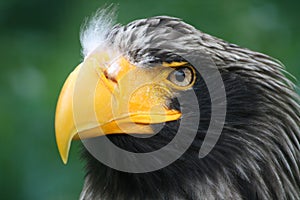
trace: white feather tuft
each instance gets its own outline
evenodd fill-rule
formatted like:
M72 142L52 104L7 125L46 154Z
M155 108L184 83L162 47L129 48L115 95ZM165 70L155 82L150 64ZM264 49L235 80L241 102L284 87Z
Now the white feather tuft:
M113 5L98 10L92 17L87 19L83 25L81 29L80 36L80 40L82 48L82 53L84 57L88 56L89 54L99 46L104 43L107 35L110 31L113 26L114 26L116 19L116 13L117 7Z

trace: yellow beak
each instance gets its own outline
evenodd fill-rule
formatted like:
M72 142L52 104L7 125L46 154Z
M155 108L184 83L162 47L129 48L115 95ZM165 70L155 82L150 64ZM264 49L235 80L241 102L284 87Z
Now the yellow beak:
M153 131L150 124L167 122L179 119L182 114L176 110L169 110L166 105L167 98L170 92L163 81L167 75L159 70L147 70L130 64L127 60L122 57L107 66L104 61L107 56L99 55L91 55L70 74L65 83L60 94L57 105L55 121L56 139L59 152L64 163L68 161L68 155L72 139L81 139L99 136L109 134L119 134L123 133L128 134L151 134Z

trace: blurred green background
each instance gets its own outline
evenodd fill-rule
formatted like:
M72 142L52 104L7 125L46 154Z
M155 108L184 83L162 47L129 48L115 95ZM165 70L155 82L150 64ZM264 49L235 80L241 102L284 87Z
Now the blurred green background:
M57 97L66 77L82 59L79 38L80 27L86 16L91 15L96 9L111 1L91 0L87 1L81 0L72 1L62 0L0 0L0 51L1 55L0 84L0 128L1 132L0 147L0 199L61 200L78 199L84 176L83 169L84 165L80 162L79 151L80 142L73 142L68 165L63 165L56 146L54 132L54 116ZM143 18L158 15L169 15L179 17L203 31L248 48L268 54L282 61L286 66L288 71L300 79L300 22L300 1L260 0L243 1L237 0L224 1L220 0L201 1L191 0L154 0L150 1L126 0L114 3L119 3L119 12L118 21L124 24L138 18Z

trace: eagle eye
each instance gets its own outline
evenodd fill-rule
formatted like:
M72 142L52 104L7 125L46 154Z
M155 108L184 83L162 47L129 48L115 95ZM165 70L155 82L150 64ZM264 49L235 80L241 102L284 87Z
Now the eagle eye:
M193 71L188 67L180 67L178 68L174 68L176 69L172 70L168 77L169 82L170 81L177 86L181 87L185 87L190 85L193 81Z

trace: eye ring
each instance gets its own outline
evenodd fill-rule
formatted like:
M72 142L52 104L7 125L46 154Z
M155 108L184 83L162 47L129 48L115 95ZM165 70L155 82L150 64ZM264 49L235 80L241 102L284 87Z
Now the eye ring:
M176 68L173 70L171 72L168 76L168 80L177 86L182 87L186 87L193 83L194 78L194 74L192 69L188 67L178 67L180 68Z

